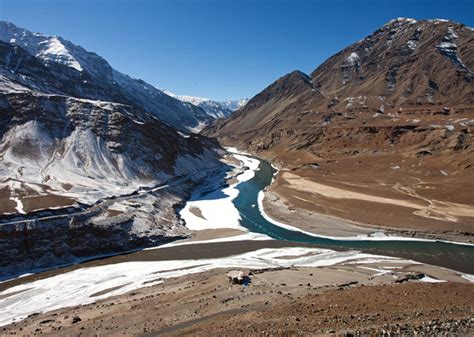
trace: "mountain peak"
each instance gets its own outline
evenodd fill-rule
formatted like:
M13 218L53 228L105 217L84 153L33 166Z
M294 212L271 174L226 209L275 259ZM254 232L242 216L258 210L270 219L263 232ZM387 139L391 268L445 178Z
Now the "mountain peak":
M141 80L135 79L112 68L108 62L100 56L81 47L59 36L53 36L32 32L8 22L0 21L0 41L10 46L14 46L33 57L44 73L40 76L37 72L33 74L31 66L27 64L27 60L17 56L17 64L13 65L11 59L14 55L9 52L0 56L0 64L2 60L5 66L14 69L11 76L27 87L34 86L55 94L69 95L79 98L108 101L136 106L149 112L168 124L180 130L196 132L205 124L213 120L204 110L164 94L153 86ZM49 77L51 81L45 86L45 77Z
M26 29L18 27L12 23L4 21L0 21L0 40L9 43L20 46L31 54L47 62L53 62L68 66L79 71L83 71L83 67L81 64L81 59L78 54L82 54L87 53L82 47L73 45L72 43L56 35L51 36L32 32Z
M396 24L413 24L418 22L417 20L412 18L399 17L394 19L393 19L386 23L384 26L388 26Z
M222 138L234 140L246 145L255 144L255 149L264 149L276 143L274 135L284 134L281 130L288 128L288 136L298 134L295 130L311 125L363 124L373 120L377 123L395 122L401 112L407 111L436 116L440 109L462 113L472 104L474 52L473 45L473 32L463 25L451 21L429 20L418 20L407 18L398 18L391 21L374 32L330 57L312 72L310 77L299 71L294 71L283 76L267 87L249 101L245 108L207 132L212 135L217 131ZM413 123L408 113L403 123ZM258 140L254 139L256 134L263 136ZM336 116L340 116L340 120L335 122Z
M283 77L297 78L301 78L305 80L311 81L311 79L308 75L303 72L299 70L294 70Z

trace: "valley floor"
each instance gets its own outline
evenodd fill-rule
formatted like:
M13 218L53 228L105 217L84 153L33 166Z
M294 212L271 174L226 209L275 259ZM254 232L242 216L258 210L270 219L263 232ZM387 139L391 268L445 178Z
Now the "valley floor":
M184 212L187 222L194 221L193 237L161 247L97 260L27 276L0 283L0 323L9 324L0 327L0 335L102 336L211 335L341 335L347 333L369 335L386 332L431 334L444 333L467 335L474 333L474 283L471 275L403 259L364 254L356 251L339 251L323 249L304 243L273 240L262 234L252 233L232 222L226 227L211 217L210 197L200 199L196 196L188 205L189 213ZM374 228L339 219L297 204L295 200L321 197L302 194L309 183L304 178L281 173L265 194L264 208L269 215L284 222L321 235L353 237L374 232ZM249 274L250 282L245 285L233 285L226 280L225 273L237 269ZM341 186L329 186L325 189L322 181L316 191L327 194L340 192ZM231 210L231 199L220 196L222 208ZM233 182L250 178L242 175L230 175ZM363 198L361 191L351 191L354 198ZM247 159L246 167L253 167L251 159ZM223 188L230 194L234 193L231 187ZM390 196L377 196L388 202Z
M458 188L459 193L446 192L446 187L438 186L436 182L419 180L415 177L410 178L403 174L392 174L385 177L372 177L370 171L364 175L360 173L355 176L350 176L349 168L356 163L342 164L345 169L338 168L334 165L327 169L332 174L326 174L317 169L281 170L266 193L263 203L265 212L272 218L283 223L290 223L294 226L309 232L325 236L345 236L364 235L376 231L383 231L388 234L412 237L471 243L474 243L474 208L471 197L465 190L470 188L471 182L453 181L453 185L449 186L449 190ZM455 196L453 202L448 196Z
M318 267L291 267L244 270L251 273L251 282L246 286L230 284L223 275L232 268L218 268L203 272L165 279L162 283L134 290L124 294L100 300L94 303L51 311L41 314L33 313L25 320L0 328L1 335L53 335L96 336L215 335L276 335L339 334L359 331L369 334L382 331L436 333L447 332L465 335L474 332L472 314L474 299L474 285L456 273L445 269L402 261L373 262L361 260ZM208 247L199 244L182 251L207 253ZM418 280L402 281L406 278L417 273L428 275ZM296 257L282 255L278 259L291 259ZM180 246L173 248L174 252L179 252ZM160 254L159 249L154 253L156 258ZM226 244L231 247L237 244Z

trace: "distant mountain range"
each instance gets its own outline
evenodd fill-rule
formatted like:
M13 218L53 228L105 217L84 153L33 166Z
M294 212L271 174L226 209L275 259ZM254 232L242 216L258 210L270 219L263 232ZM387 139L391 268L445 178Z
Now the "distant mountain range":
M161 90L166 94L179 100L183 102L191 103L192 104L203 109L210 117L214 119L223 118L229 117L233 112L239 109L244 106L248 101L248 99L230 100L218 102L219 101L214 101L208 98L197 97L182 95L177 95L167 89Z

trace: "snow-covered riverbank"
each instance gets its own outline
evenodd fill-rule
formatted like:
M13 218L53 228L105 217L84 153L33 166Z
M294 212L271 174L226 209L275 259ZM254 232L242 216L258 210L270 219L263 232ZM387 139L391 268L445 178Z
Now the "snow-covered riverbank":
M180 212L180 216L186 222L186 227L192 230L223 229L236 229L249 232L248 230L240 224L241 217L233 201L239 194L239 190L236 188L240 183L248 181L254 177L255 173L259 168L259 160L249 157L245 154L233 148L226 149L238 160L242 163L241 167L242 171L235 177L237 181L233 183L229 186L221 189L219 188L208 193L204 194L198 189ZM217 181L208 183L210 185L221 186L223 181Z
M0 292L0 326L20 320L33 313L50 311L61 308L91 303L108 297L126 293L135 289L163 282L164 279L202 272L212 269L221 268L249 268L256 269L297 266L302 267L312 267L329 266L337 264L372 263L376 262L387 263L393 262L402 263L413 263L401 259L360 253L356 251L338 252L326 249L306 248L281 248L279 249L262 249L229 257L208 259L135 262L130 262L78 269L55 276L16 286Z
M237 255L212 258L124 262L77 269L57 275L11 287L0 293L0 325L5 325L37 312L44 312L66 307L87 304L112 296L123 294L132 290L160 283L165 279L203 272L218 268L234 268L257 269L287 267L316 267L342 265L354 268L362 264L374 263L403 265L407 264L414 265L419 263L410 260L364 253L356 250L336 251L329 249L315 248L287 247L258 249ZM207 192L197 191L180 213L188 228L194 230L237 229L245 234L199 242L178 242L155 248L156 249L182 245L200 245L206 250L206 244L239 240L272 240L268 236L250 231L241 225L241 215L233 201L239 196L238 184L250 181L259 169L259 160L234 151L234 157L243 163L241 167L242 171L233 178L237 181L222 189L222 181L210 182L206 187ZM316 235L302 231L292 226L276 222L266 215L262 207L263 191L258 194L258 210L267 221L279 227L317 237ZM384 236L372 238L368 237L342 238L342 240L396 240L400 239ZM386 273L393 267L379 269ZM465 279L472 280L472 275L466 275ZM200 212L192 211L193 207Z

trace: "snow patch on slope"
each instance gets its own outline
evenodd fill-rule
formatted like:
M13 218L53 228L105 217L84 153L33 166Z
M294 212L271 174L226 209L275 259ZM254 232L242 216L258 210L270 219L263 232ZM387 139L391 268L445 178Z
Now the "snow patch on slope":
M453 27L449 26L447 34L443 38L441 42L436 46L440 54L447 58L455 65L472 74L474 74L474 72L472 71L462 62L457 53L458 46L457 45L457 41L458 35L454 31Z
M83 69L80 64L71 54L61 42L58 37L54 36L48 41L41 42L40 45L44 46L44 49L39 52L36 56L45 60L60 63L68 66L74 68L79 71L82 71Z
M12 127L3 137L1 141L0 154L3 154L3 159L0 163L0 176L14 178L30 184L45 184L58 191L63 191L62 196L67 196L86 203L91 203L101 198L132 192L142 186L150 184L150 180L142 180L140 172L140 162L133 161L121 154L112 153L107 144L102 138L97 136L89 129L76 128L66 138L58 138L50 134L42 124L33 120L24 124ZM156 175L155 179L164 181L169 178L166 174ZM72 185L70 189L64 192L64 184Z
M352 52L346 59L347 64L352 66L360 63L360 59L359 55L355 52Z

